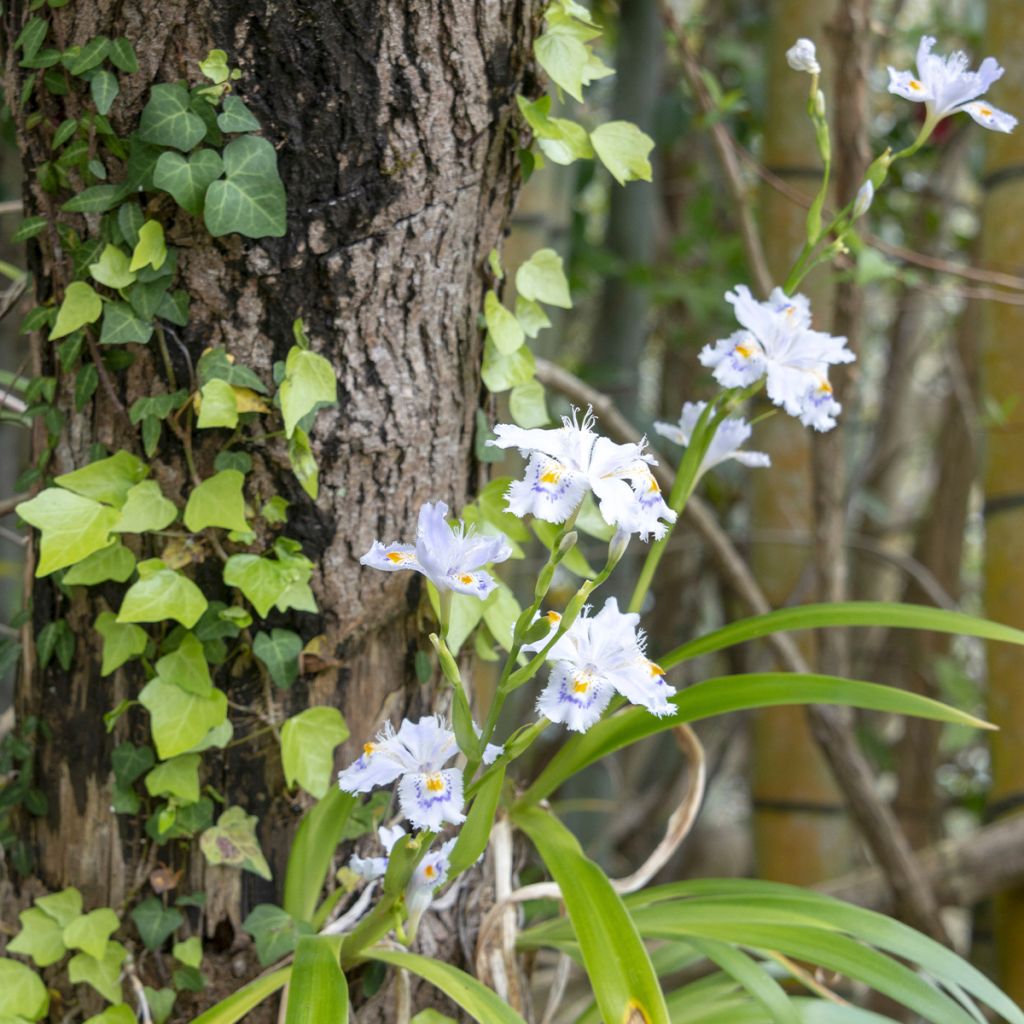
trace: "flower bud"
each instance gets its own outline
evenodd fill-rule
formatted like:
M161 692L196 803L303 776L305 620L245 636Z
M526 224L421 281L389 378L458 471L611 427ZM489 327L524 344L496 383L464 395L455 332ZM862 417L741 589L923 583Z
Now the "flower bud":
M824 94L820 89L816 91L815 98L815 112L818 118L824 119L826 114L826 107Z
M556 551L556 556L555 561L561 561L572 549L576 544L578 540L578 535L577 531L573 530L565 534L561 540Z
M438 656L443 673L448 681L455 687L461 687L461 678L457 663L444 642L435 634L430 634L429 638Z
M609 568L614 567L622 557L626 550L633 534L620 527L613 536L609 544L608 557L607 564Z
M852 219L856 219L864 215L871 206L874 196L875 189L870 179L864 181L857 193L852 209L851 215Z
M816 75L820 73L821 69L816 57L816 48L814 42L806 38L799 38L796 42L786 53L786 60L791 69Z

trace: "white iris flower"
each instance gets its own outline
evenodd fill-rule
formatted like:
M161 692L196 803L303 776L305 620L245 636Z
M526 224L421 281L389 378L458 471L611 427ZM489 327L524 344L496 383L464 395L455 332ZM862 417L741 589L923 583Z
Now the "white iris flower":
M816 48L814 42L806 38L799 38L796 42L785 54L788 65L791 69L816 75L820 74L821 69L816 57Z
M746 387L765 376L768 399L805 424L821 431L833 428L841 406L833 397L827 374L829 365L854 361L855 356L846 346L846 338L812 330L809 300L802 295L787 296L780 288L774 289L767 303L755 300L746 286L740 285L724 296L734 307L736 318L744 329L705 347L699 357L702 365L712 368L715 379L725 387Z
M733 459L748 467L770 467L770 459L767 453L743 450L741 447L752 435L752 426L742 417L727 417L720 423L699 467L698 476L726 460ZM674 443L685 447L689 446L695 427L706 406L706 402L688 403L683 405L678 423L654 422L654 428L657 433Z
M451 838L439 847L428 852L417 866L406 888L405 899L412 923L416 922L432 901L435 889L446 882L450 864L450 855L457 839ZM383 877L386 872L391 851L394 846L407 832L400 826L378 828L378 836L385 851L385 857L361 858L355 855L350 859L349 868L358 875L367 880L374 880Z
M439 830L444 822L460 825L463 821L463 773L456 768L444 769L443 765L458 753L455 735L437 716L427 716L415 723L405 719L396 733L388 722L374 741L364 745L363 754L351 765L339 773L338 781L340 789L352 793L367 792L400 778L398 793L401 812L417 829Z
M548 684L538 699L537 710L553 722L565 724L570 730L584 732L598 720L615 692L660 717L676 710L668 700L676 691L663 680L663 669L645 657L646 637L638 627L639 615L620 613L616 598L609 598L600 612L591 617L588 606L546 655L553 665ZM550 631L548 637L533 644L524 645L524 650L541 650L550 639ZM561 617L555 613L548 613L552 630L556 630Z
M605 521L630 533L638 533L644 541L652 534L658 540L665 535L667 524L675 521L676 515L666 504L650 468L656 461L644 449L646 443L617 444L594 432L594 415L589 409L580 424L576 409L571 417L563 417L561 429L526 429L502 423L495 427L496 438L486 443L505 449L516 447L528 461L524 480L512 483L506 494L509 511L520 517L530 514L552 523L563 523L578 507L588 491L593 492Z
M369 551L360 558L361 564L387 571L410 570L418 572L430 579L439 590L450 590L484 599L495 589L497 583L481 567L487 564L505 561L513 551L505 538L478 534L460 522L454 527L447 522L448 506L442 502L424 504L420 510L415 545L395 543L387 545L375 541Z
M888 91L912 101L925 103L929 121L934 122L961 111L966 112L979 124L988 129L1010 133L1018 122L1015 117L996 108L979 98L1004 74L1004 70L993 57L985 57L977 71L970 71L968 57L962 51L955 51L946 58L930 53L936 39L924 35L919 44L916 60L917 76L911 71L898 71L892 67L888 68L890 79Z

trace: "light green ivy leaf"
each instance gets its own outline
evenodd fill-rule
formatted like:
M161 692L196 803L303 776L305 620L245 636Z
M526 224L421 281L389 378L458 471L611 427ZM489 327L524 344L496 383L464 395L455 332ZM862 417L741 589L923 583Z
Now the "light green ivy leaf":
M287 786L292 787L297 783L315 798L322 799L327 793L333 774L333 754L335 747L348 737L349 730L340 712L335 707L320 706L307 709L288 719L281 728L281 744L282 762Z
M129 269L129 257L115 245L107 244L104 248L98 261L89 265L90 275L99 283L114 289L126 288L136 280L136 274Z
M515 315L527 336L535 339L541 330L551 326L551 321L541 306L536 302L525 298L521 295L517 295L515 309Z
M192 628L202 615L208 603L201 590L190 580L176 571L169 569L158 559L152 559L138 564L140 579L129 588L124 597L118 616L117 622L157 622L173 618L188 629Z
M131 575L135 568L136 560L132 552L118 540L108 547L94 553L70 568L63 578L64 585L93 585L110 580L117 582L125 582Z
M62 929L82 913L83 903L81 893L77 888L70 887L56 893L36 898L35 903L36 907L42 910L60 925Z
M127 451L119 450L112 456L97 460L77 470L56 477L55 482L64 488L82 496L120 508L124 504L131 489L148 475L149 470L139 459Z
M654 146L654 141L634 124L624 121L611 121L601 125L590 134L591 142L597 155L620 185L632 180L652 181L652 171L648 156Z
M288 442L288 456L294 473L304 491L315 501L318 495L319 468L311 447L308 435L301 427L296 426Z
M32 1021L40 1020L46 1015L50 1001L49 992L36 972L23 963L7 958L0 958L0 990L3 994L5 1013Z
M227 709L226 695L215 689L209 697L199 697L159 677L149 681L140 693L139 700L149 711L151 718L151 730L158 756L165 760L187 752L203 740L207 733L225 720Z
M121 967L127 953L126 948L117 941L108 941L102 960L85 953L79 953L70 960L67 967L69 979L72 984L88 983L110 1002L121 1003L123 994L119 980Z
M216 237L235 232L251 238L282 237L286 231L286 202L284 189L278 173L276 151L267 140L251 135L244 135L229 143L224 149L223 160L226 178L211 183L206 195L204 218L207 229Z
M38 967L46 967L60 960L67 951L62 938L63 926L42 910L36 907L20 912L21 931L7 944L6 951L31 957Z
M167 251L163 227L157 220L147 220L138 231L138 241L134 247L129 268L132 272L141 270L146 267L151 267L156 271L160 270L167 258Z
M217 427L234 428L238 422L237 400L233 386L224 380L214 378L205 383L200 390L197 428L202 429Z
M509 356L501 354L491 339L486 339L484 349L484 355L481 376L488 389L494 394L525 383L535 376L535 362L533 354L525 344Z
M111 532L119 516L117 510L59 487L45 489L35 497L18 505L15 509L21 518L41 531L39 559L35 576L40 577L73 564L106 547L111 543Z
M215 826L204 831L200 839L200 846L208 862L215 865L222 864L239 867L250 871L268 880L273 876L256 838L257 816L249 815L240 807L231 807L220 816Z
M201 759L199 753L183 753L159 764L147 774L144 781L148 793L153 797L161 796L176 797L186 804L198 802L200 794L200 787L198 770Z
M119 623L113 612L105 611L98 616L93 626L103 639L103 648L101 674L105 676L110 674L133 657L139 656L146 650L148 639L146 632L139 626L128 623Z
M524 330L514 315L502 304L495 291L489 290L485 296L484 315L488 331L495 346L502 355L510 355L523 345L525 338Z
M513 388L509 397L509 410L516 424L527 429L545 426L551 421L546 406L544 387L537 381L533 380Z
M191 491L184 513L184 522L189 532L196 533L207 527L214 527L245 532L250 529L245 513L245 503L242 491L244 482L244 475L236 469L226 469L205 480Z
M572 301L562 259L552 248L541 248L517 269L515 281L518 293L525 299L544 303L566 309L572 308Z
M290 608L316 612L315 599L308 585L313 566L304 558L283 560L266 558L249 554L239 554L230 556L224 568L223 578L227 585L238 587L258 612L261 618L265 618L272 606L283 612Z
M561 30L561 26L547 28L534 42L534 53L538 62L556 84L567 92L578 102L582 102L582 88L584 72L588 62L589 52L584 43L572 32Z
M159 659L155 666L157 675L163 680L174 684L187 692L203 697L209 697L213 692L213 685L201 640L193 632L186 632L177 648Z
M64 299L58 311L56 321L49 335L51 341L68 335L81 328L98 320L102 312L102 302L100 297L90 285L84 282L76 281L66 287Z
M129 1006L123 1002L107 1008L99 1014L92 1016L86 1020L83 1024L136 1024L137 1018Z
M114 527L115 532L126 533L140 533L163 530L177 518L178 508L164 496L159 485L156 481L149 480L135 485L128 493L119 519Z
M63 941L67 947L81 950L97 960L103 960L105 955L110 935L119 927L120 922L115 912L108 907L103 907L78 917L66 926L63 932Z
M280 386L279 397L284 420L286 437L291 437L299 421L320 404L333 404L336 400L336 380L333 368L328 360L317 354L294 345L289 351L285 366L285 376Z

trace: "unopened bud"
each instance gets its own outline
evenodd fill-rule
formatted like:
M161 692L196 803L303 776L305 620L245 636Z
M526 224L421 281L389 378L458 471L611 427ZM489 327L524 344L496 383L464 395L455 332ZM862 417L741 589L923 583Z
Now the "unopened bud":
M443 673L448 681L455 687L461 687L461 678L459 670L454 658L444 642L435 634L430 634L429 638L438 656Z
M869 209L872 204L875 190L873 185L870 179L864 181L857 193L852 209L851 215L853 219L863 216Z
M564 558L578 542L578 535L577 531L573 530L565 534L561 540L556 551L555 556L556 562Z
M887 148L869 167L866 174L866 180L871 183L873 189L877 189L885 179L892 162L892 154L891 149Z
M816 91L815 98L815 111L818 118L824 119L826 114L826 105L824 93L820 89Z
M816 57L816 48L814 42L806 38L799 38L796 42L786 53L786 60L791 69L816 75L820 73L821 69Z
M620 527L613 536L609 544L608 556L607 563L609 568L614 567L623 556L628 546L632 536L630 532Z

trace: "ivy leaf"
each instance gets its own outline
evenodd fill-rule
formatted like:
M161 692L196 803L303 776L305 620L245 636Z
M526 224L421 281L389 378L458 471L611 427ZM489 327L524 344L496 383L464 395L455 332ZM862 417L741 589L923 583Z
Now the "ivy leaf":
M280 386L279 397L284 420L286 436L290 438L300 420L321 404L333 404L336 400L336 380L333 368L326 358L294 345L289 351L285 366L285 376Z
M165 760L187 752L202 741L209 731L222 723L226 719L227 702L223 692L214 689L210 697L201 697L188 692L158 676L148 682L139 695L139 700L150 713L152 734L158 756Z
M526 299L567 309L572 308L572 301L563 267L563 260L553 249L545 248L537 251L524 263L516 271L516 287L519 295Z
M109 50L110 42L106 36L99 35L91 38L81 48L77 55L67 65L69 73L75 76L80 76L100 65L107 56Z
M194 488L189 497L184 514L184 522L189 532L196 533L207 527L217 527L228 530L247 532L250 528L245 515L245 504L243 494L244 475L237 470L227 469L217 473Z
M66 951L62 936L63 928L58 922L39 908L31 908L19 913L21 929L15 938L7 944L6 951L31 957L38 967L45 967L55 963L63 957Z
M106 70L100 70L90 79L90 93L94 104L101 115L105 115L109 112L112 105L119 93L119 84L116 77L110 72Z
M255 832L258 819L245 813L244 809L236 806L227 809L219 818L216 825L204 831L200 839L200 847L208 862L214 865L222 864L239 867L251 871L267 880L271 880L272 874L259 845Z
M230 94L225 99L222 106L222 111L217 118L217 123L220 130L226 133L235 133L259 131L261 126L259 122L240 98Z
M121 583L126 581L134 571L136 560L132 552L118 540L109 546L94 553L70 568L63 578L64 585L84 585L89 586L110 580Z
M122 965L127 952L124 946L114 940L107 943L103 959L98 959L86 953L79 953L70 960L67 967L69 979L72 984L88 983L110 1002L115 1003L122 1002L123 993L119 979Z
M108 675L132 658L141 655L145 650L148 643L148 636L141 627L128 623L119 623L115 615L109 611L104 611L97 617L94 627L103 638L103 647L101 675Z
M49 992L35 971L24 964L9 958L0 958L0 989L4 996L4 1013L34 1021L40 1020L46 1015L50 1001Z
M11 237L10 241L13 243L18 243L26 241L40 234L46 228L47 222L45 216L33 216L25 219Z
M65 927L63 933L63 941L68 948L79 949L98 960L103 960L107 949L109 937L119 926L120 922L115 912L106 906L76 918Z
M278 174L276 151L267 140L246 134L230 142L224 149L223 160L226 178L212 183L206 195L204 218L207 228L214 237L236 232L251 238L282 237L286 231L286 203L284 189Z
M131 306L122 302L107 300L104 304L103 319L99 341L101 345L111 345L133 343L145 344L151 339L154 329L152 323L136 315Z
M36 569L36 576L41 577L61 568L69 566L108 546L111 542L110 534L119 516L117 510L61 488L47 488L32 499L17 506L16 511L23 520L41 531L39 562Z
M318 495L318 484L319 472L317 463L312 451L308 435L301 427L296 426L288 442L288 456L294 473L304 491L315 501Z
M541 306L537 302L524 298L521 294L516 297L515 315L527 336L535 339L541 330L551 326L551 321Z
M64 488L82 496L120 508L124 505L130 490L148 475L149 470L139 459L127 451L119 450L112 456L94 461L79 469L55 478L55 482Z
M136 1016L128 1005L124 1003L119 1003L107 1008L99 1014L89 1017L83 1024L135 1024Z
M262 966L267 966L294 951L300 935L313 934L314 930L310 924L298 921L290 914L282 908L272 904L259 904L251 911L242 924L243 929L253 937L257 956Z
M181 942L175 943L172 949L172 954L175 959L186 966L198 969L201 964L203 955L201 942L198 937L194 936Z
M136 73L139 69L134 49L130 41L124 37L119 37L111 42L108 57L111 63L120 70L129 74Z
M171 1014L176 997L176 992L170 988L163 988L155 990L148 986L144 986L144 992L153 1020L155 1024L165 1024Z
M62 205L61 209L66 212L89 213L101 213L109 211L115 206L128 194L128 190L124 184L117 185L104 184L87 187Z
M81 893L75 887L70 887L59 892L45 896L36 898L35 903L36 907L42 910L60 925L62 929L81 914L83 905Z
M49 28L49 22L37 15L28 20L17 37L14 44L16 49L21 48L24 59L31 60L38 51L46 36Z
M531 381L535 374L535 361L532 353L528 347L524 345L510 355L501 354L491 339L486 339L484 349L484 355L481 376L488 389L494 394Z
M89 266L90 275L99 283L114 289L126 288L136 280L136 274L129 269L129 257L115 245L107 244L104 248L99 260Z
M155 759L152 749L147 745L137 746L127 741L118 745L112 753L111 762L116 781L123 786L129 786L140 776L154 765Z
M227 55L225 51L220 49L211 49L203 60L198 62L201 73L217 86L227 81L230 75L230 69L227 62Z
M198 770L201 759L199 753L185 753L170 759L156 766L146 775L145 782L146 789L151 796L161 796L176 797L186 804L196 803L200 796L200 787Z
M184 923L184 916L176 909L164 907L161 901L155 897L149 897L134 908L130 915L146 948L152 950L158 949L176 929Z
M307 584L313 567L306 559L292 560L287 564L280 561L249 554L238 554L230 557L224 567L223 578L227 585L238 587L255 608L261 618L265 618L273 606L283 613L290 608L307 611L316 611L315 600Z
M537 381L533 380L523 384L519 385L512 389L509 398L509 406L510 412L516 424L527 429L545 426L551 421L546 407L544 387Z
M202 119L189 109L189 92L183 85L171 83L153 85L150 90L150 98L142 113L138 133L139 139L146 143L174 148L184 152L190 151L201 141L206 132Z
M65 671L69 670L73 658L75 646L75 635L71 630L66 619L61 618L47 623L40 631L37 638L36 646L40 667L45 669L56 652L61 666Z
M134 272L149 266L158 271L163 266L168 254L162 225L154 220L147 220L138 231L138 241L134 247L129 269Z
M198 396L199 406L199 414L196 428L203 429L218 427L234 428L238 422L238 411L235 390L227 381L215 378L203 385Z
M621 186L631 180L652 181L651 165L647 158L654 146L654 141L634 124L624 121L613 121L602 124L590 134L591 143L598 157Z
M584 71L588 61L588 49L581 40L569 32L549 28L534 41L534 53L538 62L554 82L580 103L582 101L582 86Z
M485 299L484 316L491 340L501 354L510 355L523 345L525 338L524 330L515 317L501 302L494 290L488 290Z
M172 502L165 498L158 483L151 479L135 485L128 493L119 519L114 527L115 532L126 533L140 533L163 530L176 519L179 510Z
M333 749L348 737L349 731L340 712L335 707L319 706L310 708L288 719L281 728L281 743L282 761L286 782L290 789L297 783L315 798L320 799L326 795L333 773Z
M206 192L211 183L222 175L223 164L219 155L213 149L203 148L187 158L177 153L169 151L162 153L154 170L154 185L172 195L179 206L196 216L201 213Z
M253 653L266 667L274 683L283 689L289 688L298 677L299 669L298 659L303 647L301 638L295 633L289 630L274 628L270 633L262 632L257 633L253 642Z
M256 374L245 366L236 364L224 348L213 348L204 352L198 362L196 369L200 382L204 384L214 379L222 380L238 388L247 388L262 394L267 394L267 388Z
M51 340L67 336L82 327L97 321L102 313L102 300L90 285L84 282L77 281L68 285L53 328L49 336Z
M141 578L127 590L117 617L118 623L145 622L158 622L167 619L174 619L190 630L205 611L208 602L200 589L188 578L173 570L166 568L158 558L138 563L137 567Z
M179 687L186 692L202 697L210 697L214 691L213 685L201 640L193 632L186 632L177 649L159 659L155 667L157 675L163 680Z

